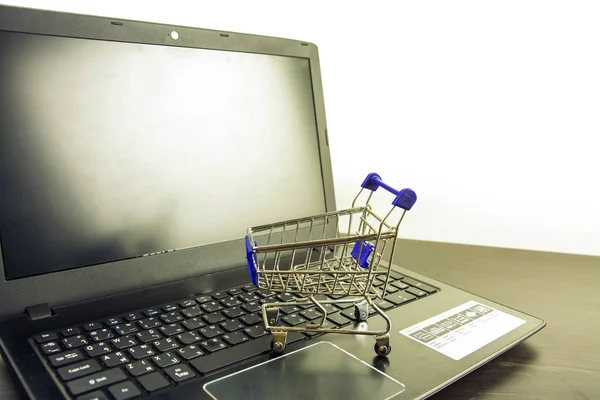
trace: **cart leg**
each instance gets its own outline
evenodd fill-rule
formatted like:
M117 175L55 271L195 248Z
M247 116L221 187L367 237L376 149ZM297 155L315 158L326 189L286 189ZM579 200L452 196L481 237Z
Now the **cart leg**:
M279 314L280 310L279 307L267 307L266 310L267 321L270 327L276 325L279 320Z
M273 332L272 334L273 338L271 343L271 347L273 351L280 354L283 353L286 347L287 337L287 332Z
M322 314L321 318L319 323L310 322L306 324L307 329L308 328L319 328L323 326L327 317L327 312L323 305L318 302L314 297L315 296L311 295L310 294L309 299L319 310Z
M382 336L376 337L376 342L374 348L377 355L382 356L387 356L391 351L390 337L389 334L387 334Z
M354 315L357 321L364 321L368 318L369 314L369 306L368 301L364 300L360 302L355 304Z

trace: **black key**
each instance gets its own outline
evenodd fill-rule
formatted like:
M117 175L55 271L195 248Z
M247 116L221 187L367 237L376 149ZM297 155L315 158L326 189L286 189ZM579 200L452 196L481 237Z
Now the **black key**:
M236 319L233 319L222 322L219 326L228 332L231 332L239 330L245 328L245 325L240 322L240 321Z
M138 342L134 336L130 335L131 336L125 336L120 338L116 338L112 340L111 341L112 344L119 350L134 346L138 344Z
M214 313L207 314L202 317L207 323L212 325L223 321L226 319L221 312L212 312Z
M254 314L248 314L239 318L240 321L249 326L254 325L258 323L263 321L262 315L262 313L260 317L257 313L252 313Z
M158 351L163 353L174 349L179 347L179 345L175 339L176 338L167 338L162 340L153 342L153 344Z
M221 339L217 338L213 338L199 343L207 352L212 353L217 352L215 351L221 350L227 347L226 345Z
M235 296L243 293L243 292L241 288L234 288L227 291L227 293L231 296Z
M176 322L180 321L184 319L178 311L174 311L167 314L164 314L160 316L160 318L164 323L168 324L172 324Z
M176 304L169 303L171 304L166 304L161 307L162 310L166 313L168 313L179 309L179 306Z
M154 372L147 375L141 376L143 377L138 378L138 382L142 385L143 388L149 392L152 392L169 386L169 382L158 372Z
M139 346L133 347L128 349L128 352L134 359L138 360L147 357L152 356L156 354L155 350L149 345L148 344L144 344Z
M63 345L68 349L70 349L89 344L88 343L88 340L82 335L75 335L77 336L73 336L66 338L63 339Z
M129 358L122 352L116 352L114 353L106 354L100 357L100 359L106 366L110 368L129 362Z
M177 353L186 360L188 360L201 356L205 354L198 346L194 345L191 345L184 347L177 350Z
M176 323L160 327L159 330L166 336L170 336L178 334L185 332L185 331L181 326L180 324Z
M281 293L276 296L276 299L283 302L294 301L297 299L291 294L289 293Z
M229 308L235 306L241 305L242 303L241 301L234 297L231 297L220 300L220 302L224 307Z
M420 289L413 287L410 288L405 291L418 297L422 297L427 295L428 294L424 291Z
M234 363L271 351L270 348L271 336L266 336L255 340L247 342L231 348L224 352L217 352L208 356L200 357L190 361L190 365L194 368L201 374L207 374L211 372L227 366Z
M354 314L355 310L354 306L353 308L350 309L350 308L343 311L340 314L344 317L348 318L349 320L356 321L357 319Z
M269 332L261 325L258 325L244 329L244 332L249 336L253 338L257 338L268 334Z
M229 295L225 292L216 292L212 293L211 297L215 299L215 300L219 300L224 298L228 296Z
M334 303L335 307L341 310L345 310L349 308L354 307L354 303L350 302L343 302L341 303Z
M392 294L387 295L384 299L396 305L404 304L413 300L417 298L413 295L405 292L399 291L399 292Z
M194 330L205 326L206 325L201 319L196 317L197 318L192 318L182 322L182 324L186 329L190 330Z
M394 271L390 271L390 276L395 279L403 279L404 277L405 276L399 273Z
M391 285L401 290L405 290L405 289L409 288L409 285L408 285L402 281L399 280L394 282ZM389 290L389 287L388 288Z
M109 400L107 396L101 391L96 391L89 393L79 397L77 397L77 400Z
M150 329L162 325L161 321L156 317L148 317L150 318L143 319L137 322L142 329Z
M284 306L280 307L280 311L285 314L288 314L297 313L301 310L299 307L290 305L291 306Z
M253 292L258 289L255 285L249 284L247 284L243 286L242 289L243 290L246 292Z
M223 334L223 331L219 329L219 327L215 325L210 325L199 329L199 331L205 338L209 339Z
M231 345L236 345L241 343L246 342L249 340L247 336L242 332L241 331L237 331L235 332L229 333L222 336L223 340L230 344Z
M405 283L411 286L415 287L424 291L427 293L432 293L437 291L437 289L431 286L408 277L407 277L402 281Z
M166 368L164 371L171 379L177 383L190 379L196 376L196 375L187 365L183 364L178 364L180 365L176 365Z
M124 372L119 368L115 368L103 371L84 377L75 380L66 384L72 394L76 395L115 383L126 379L127 378Z
M201 307L206 313L210 313L221 310L223 308L220 303L219 303L215 301L210 301L212 302L208 302L201 305Z
M245 314L245 313L240 307L236 306L223 311L223 313L227 318L231 319L236 318Z
M44 343L58 339L57 333L53 333L49 332L51 333L43 333L39 334L34 337L37 343L41 344Z
M129 313L124 316L124 319L128 321L128 322L132 322L138 320L142 318L142 316L141 314L136 312L131 312L133 313Z
M155 316L161 314L161 310L160 310L156 308L150 308L143 311L143 314L149 317Z
M81 332L79 328L77 327L72 327L61 330L61 334L65 337L67 337L79 334Z
M392 294L398 292L399 290L396 286L390 285L388 285L386 289L386 294ZM398 282L400 282L399 280Z
M196 304L195 300L191 299L187 299L179 302L179 304L182 308L186 308L195 306Z
M154 329L150 329L148 330L142 331L137 333L136 335L141 341L145 343L158 340L162 338L162 335L158 330Z
M213 300L210 296L199 296L201 297L197 297L196 300L199 304L203 304L209 302Z
M104 329L89 332L89 334L91 338L94 342L99 342L104 341L115 336L114 335L109 329L105 328L102 328Z
M136 377L154 371L155 369L151 363L147 360L141 360L126 365L127 370L132 376Z
M393 308L394 306L394 304L386 300L382 299L376 299L378 300L374 300L374 302L377 306L383 310L387 310Z
M290 326L296 326L302 324L306 322L307 321L298 314L290 314L280 318Z
M253 294L242 294L238 296L238 298L239 300L245 303L253 302L257 302L261 298Z
M102 329L103 325L99 322L91 322L83 325L84 330L89 331L87 332L92 331L100 329Z
M241 308L247 312L252 313L257 312L261 310L261 304L257 301L252 301L241 306Z
M202 336L197 333L193 332L186 332L179 335L177 335L177 337L183 344L188 345L186 344L191 344L204 339Z
M41 349L43 353L47 355L59 353L62 349L57 341L50 341L52 342L47 342L41 345L40 346Z
M323 314L315 308L314 307L300 312L300 315L307 319L311 321L322 317Z
M114 329L118 334L123 335L127 335L138 331L138 327L135 324L131 323L124 323L126 324L121 324L114 327Z
M335 314L333 315L328 315L327 319L336 325L341 326L348 325L351 321L347 318L339 314Z
M152 358L152 359L157 366L161 368L165 368L165 367L179 363L180 361L178 357L171 353L163 353L165 354L160 354L153 357Z
M275 292L269 291L265 289L259 289L254 292L254 293L262 298L267 298L275 296L276 294Z
M108 326L115 326L120 324L124 321L120 318L117 317L113 317L103 321Z
M125 381L114 385L108 388L109 391L116 400L126 400L131 399L135 397L141 396L142 392L135 386L133 382L129 381Z
M66 365L78 361L82 360L85 358L79 350L72 350L74 351L69 351L53 355L48 358L51 364L55 367Z
M203 314L203 313L198 306L193 306L195 307L190 307L183 310L180 312L187 318L192 318Z
M330 303L326 304L322 304L323 307L323 309L324 307L328 314L333 314L339 311L339 309L332 304ZM351 302L350 304L352 304Z
M57 371L60 377L65 381L73 379L96 372L101 370L101 366L96 360L92 359L88 359L71 365L60 368Z
M86 352L90 357L94 357L112 352L113 350L111 346L109 344L104 342L100 342L92 345L89 345L84 348Z

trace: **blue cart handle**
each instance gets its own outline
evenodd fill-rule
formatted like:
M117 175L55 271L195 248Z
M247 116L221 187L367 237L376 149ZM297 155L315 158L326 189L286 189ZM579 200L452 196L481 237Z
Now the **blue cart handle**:
M362 188L374 191L381 187L396 196L392 203L394 206L409 210L413 207L417 199L416 193L412 189L406 188L399 190L395 189L382 181L381 177L376 173L369 173L361 185Z

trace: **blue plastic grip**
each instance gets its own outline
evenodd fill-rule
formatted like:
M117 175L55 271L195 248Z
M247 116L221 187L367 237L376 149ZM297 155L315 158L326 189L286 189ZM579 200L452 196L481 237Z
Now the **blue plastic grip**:
M356 242L351 252L351 256L356 260L358 265L362 268L368 268L369 264L368 259L372 252L375 246L368 242ZM359 253L360 251L360 259L358 259Z
M412 189L407 188L400 190L400 191L392 202L394 206L402 208L405 210L410 210L417 201L417 195Z
M369 173L361 185L361 187L375 192L380 187L382 187L389 192L397 196L392 202L394 206L402 208L406 210L410 210L416 202L417 198L416 193L412 189L406 188L399 191L395 189L383 182L380 175L376 173Z
M252 245L250 243L248 236L245 237L246 249L246 253L248 268L249 275L253 285L258 286L258 273L256 269L256 260ZM256 245L256 242L253 243Z

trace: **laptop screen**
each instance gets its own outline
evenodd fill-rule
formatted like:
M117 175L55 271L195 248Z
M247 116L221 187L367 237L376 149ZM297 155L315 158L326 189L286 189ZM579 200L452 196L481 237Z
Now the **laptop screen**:
M212 50L77 39L0 31L0 234L2 256L7 280L242 238L247 227L326 211L309 64L308 59Z

